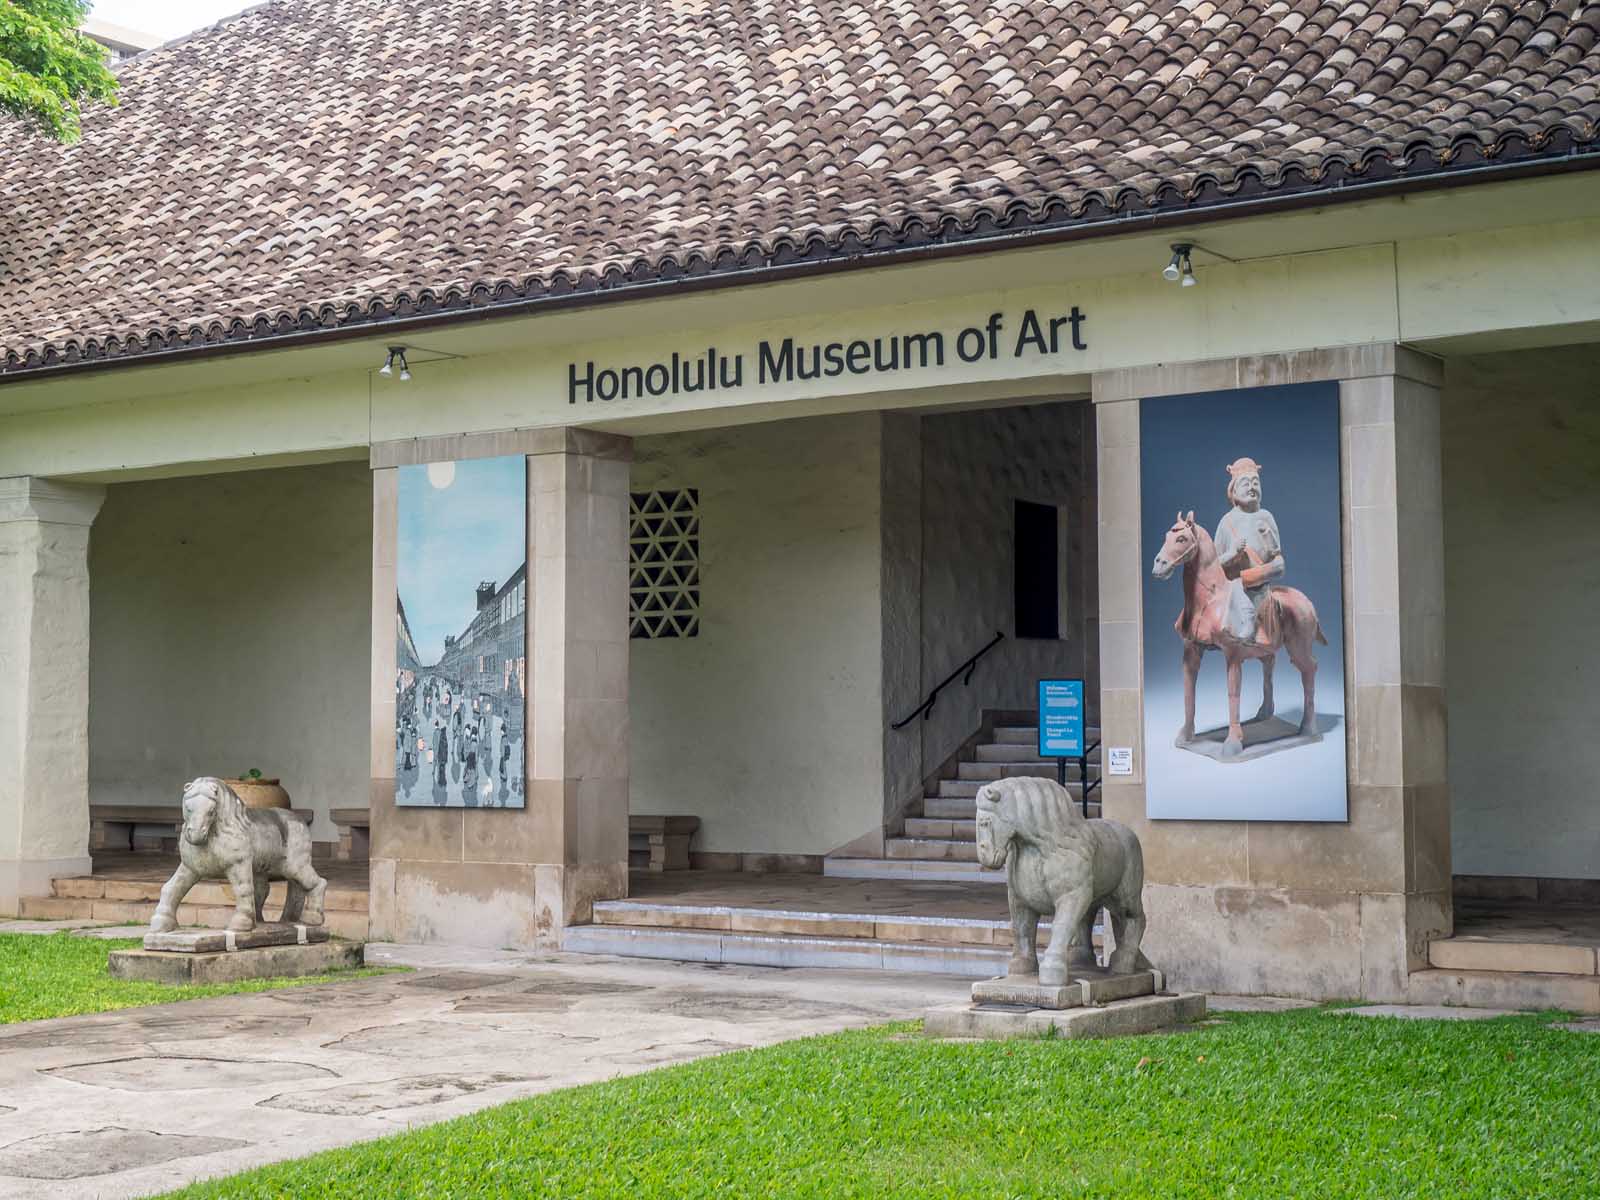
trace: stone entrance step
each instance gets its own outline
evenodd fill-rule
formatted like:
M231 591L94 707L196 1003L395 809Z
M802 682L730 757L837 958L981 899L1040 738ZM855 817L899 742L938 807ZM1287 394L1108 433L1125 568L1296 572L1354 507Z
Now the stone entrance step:
M962 839L947 837L923 837L911 836L886 839L884 849L887 858L901 860L977 862L975 835L970 834Z
M906 971L944 974L976 979L1003 974L1010 950L979 945L926 942L901 942L859 937L826 937L602 924L569 927L563 934L562 950L569 952L665 959L681 961L795 968L799 967Z
M923 818L907 818L907 834L914 836L911 821L921 819L933 819L943 821L964 821L970 823L976 819L975 797L928 797L923 800ZM1087 813L1092 819L1101 816L1099 800L1091 799ZM1072 789L1075 796L1082 796L1076 789Z
M1018 760L1014 757L1009 761L980 761L962 760L957 767L957 780L982 783L1005 778L1026 776L1056 779L1058 772L1056 760ZM1079 782L1080 776L1077 760L1068 760L1066 775L1069 782ZM1093 779L1099 773L1096 764L1090 763L1090 775Z
M1596 946L1563 942L1477 937L1468 935L1435 940L1429 944L1429 962L1435 968L1460 971L1522 972L1584 976L1593 976L1600 972Z
M857 913L695 904L641 900L613 900L594 903L594 925L825 938L854 938L883 941L1010 947L1012 934L1008 920L890 913ZM1049 922L1040 923L1040 940L1048 945Z
M994 742L999 743L1038 746L1038 729L1036 725L1001 725L995 727L992 735ZM1099 727L1090 726L1085 729L1085 741L1091 745L1101 740L1101 731Z
M919 860L827 857L823 863L823 876L844 878L915 879L926 881L986 881L1004 883L1005 871L982 869L976 861L942 860Z
M1535 1010L1555 1008L1585 1014L1600 1014L1600 976L1549 972L1445 969L1435 968L1411 973L1408 980L1409 1003L1466 1007Z
M52 879L52 896L20 898L18 915L32 919L83 919L119 924L147 924L152 916L164 881L134 880L90 874ZM223 882L196 883L176 913L181 926L224 928L234 912L233 889ZM368 933L368 894L365 889L329 886L325 894L326 929L336 937L364 941ZM269 920L281 911L286 885L276 881L269 892L265 910Z

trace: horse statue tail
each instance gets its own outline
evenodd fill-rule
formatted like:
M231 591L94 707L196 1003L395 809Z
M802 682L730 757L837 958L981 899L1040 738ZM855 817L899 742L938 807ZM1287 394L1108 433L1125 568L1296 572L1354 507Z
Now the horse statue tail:
M1314 636L1317 643L1325 646L1329 644L1318 618L1315 625Z

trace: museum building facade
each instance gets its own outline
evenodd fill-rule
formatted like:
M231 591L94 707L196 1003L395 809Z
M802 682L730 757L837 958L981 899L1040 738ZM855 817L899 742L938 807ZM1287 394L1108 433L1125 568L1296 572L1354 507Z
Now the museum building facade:
M1587 680L1600 648L1588 607L1600 544L1600 176L1597 20L1584 6L1174 5L821 7L748 27L644 7L640 27L609 41L549 25L531 0L474 29L424 1L342 8L327 46L328 0L265 6L131 62L120 108L87 115L79 147L28 146L0 174L10 196L0 235L0 913L24 912L61 877L88 872L94 807L171 806L188 778L256 766L283 778L321 843L365 809L373 938L609 949L593 906L629 896L629 817L693 815L697 871L918 884L929 898L991 882L967 853L973 784L1057 765L1029 744L1042 680L1083 680L1092 753L1062 769L1083 806L1132 826L1146 853L1149 955L1185 988L1389 1000L1481 997L1440 953L1464 906L1525 899L1600 911L1600 823ZM1502 995L1600 1009L1600 966L1532 973ZM441 497L492 460L517 470L424 521L404 481L424 471ZM475 779L516 777L480 806L445 778L471 751ZM439 57L471 32L484 61ZM428 79L395 91L396 53Z

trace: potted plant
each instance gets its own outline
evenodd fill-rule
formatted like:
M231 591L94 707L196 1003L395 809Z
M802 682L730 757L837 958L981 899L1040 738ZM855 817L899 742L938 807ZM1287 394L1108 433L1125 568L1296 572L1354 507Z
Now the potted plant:
M235 778L224 779L224 782L237 793L247 808L272 808L291 809L290 796L276 777L264 777L260 769L252 768Z

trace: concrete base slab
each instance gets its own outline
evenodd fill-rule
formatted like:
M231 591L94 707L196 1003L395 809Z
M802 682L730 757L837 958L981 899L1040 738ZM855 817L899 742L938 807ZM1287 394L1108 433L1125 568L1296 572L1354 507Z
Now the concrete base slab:
M1147 971L1115 976L1106 971L1076 968L1067 983L1060 986L1041 986L1037 975L1002 977L973 983L972 997L974 1004L998 1004L1056 1010L1102 1005L1115 1001L1158 993L1164 988L1160 972Z
M924 1034L931 1037L1000 1039L1051 1036L1071 1038L1095 1038L1144 1034L1192 1023L1206 1015L1206 997L1200 993L1145 996L1111 1002L1103 1006L1057 1010L995 1005L949 1005L928 1010L924 1016Z
M1407 1005L1385 1004L1330 1010L1330 1014L1413 1019L1431 1019L1461 1021L1466 1020L1481 1020L1510 1015L1518 1015L1518 1010L1506 1009L1471 1008L1431 1005Z
M1600 1034L1600 1018L1593 1018L1570 1022L1560 1023L1557 1027L1571 1032Z
M1278 1012L1317 1007L1317 1001L1288 997L1260 996L1221 994L1210 994L1208 998L1208 1010L1220 1012Z
M330 936L326 927L301 924L261 923L249 932L235 933L231 931L204 929L144 933L144 949L189 953L233 952L280 946L303 945L328 941Z
M1316 731L1305 734L1300 733L1297 721L1292 723L1278 716L1242 723L1243 747L1237 754L1224 753L1228 732L1226 727L1198 732L1189 742L1179 744L1179 748L1222 763L1238 763L1251 761L1285 750L1321 742L1325 735L1338 727L1341 719L1335 715L1319 715L1316 719Z
M23 919L0 921L0 934L50 934L55 932L85 930L102 927L104 923L95 921L91 918L68 918L51 920ZM139 934L144 933L144 927L139 927Z
M364 946L362 942L326 941L320 943L281 945L234 951L196 952L138 949L111 951L108 968L112 978L182 985L226 983L252 979L300 977L362 966Z

